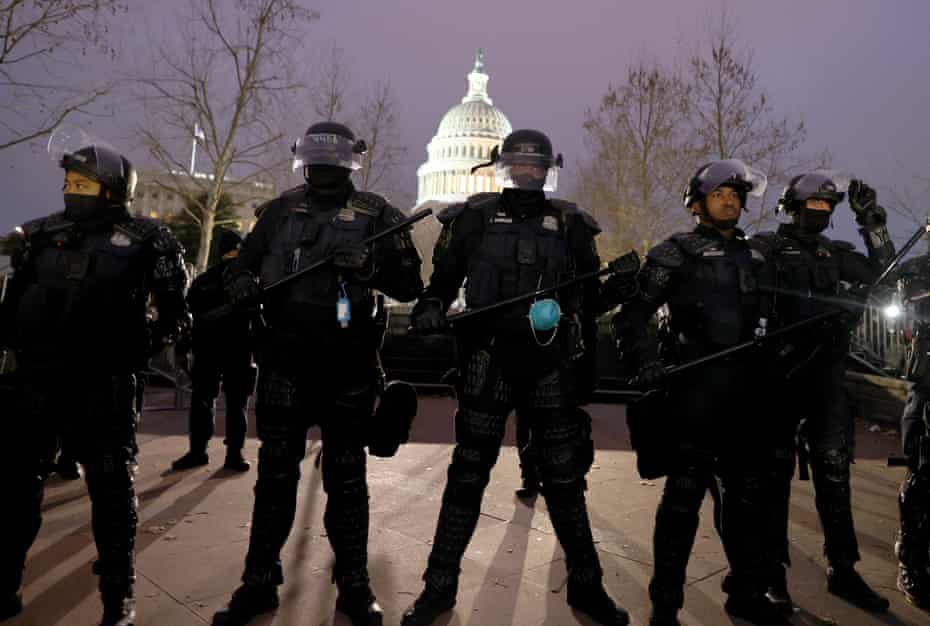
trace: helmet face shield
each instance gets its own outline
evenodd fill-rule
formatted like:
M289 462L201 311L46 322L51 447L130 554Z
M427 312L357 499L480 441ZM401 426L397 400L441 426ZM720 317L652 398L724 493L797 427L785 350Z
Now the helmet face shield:
M561 163L550 154L525 152L503 152L495 163L495 181L503 188L511 188L527 190L541 190L549 192L556 191L558 183L558 170Z
M810 199L825 200L834 207L845 199L845 192L840 190L848 187L849 180L841 181L839 176L827 171L815 171L801 176L793 181L790 186L793 194L793 200L803 203Z
M352 171L356 171L362 167L362 158L364 151L360 143L340 135L332 133L315 133L306 135L298 140L294 147L294 156L293 169L297 170L306 166L321 165L327 165L345 168Z
M67 171L73 171L99 183L118 197L126 201L131 201L137 181L137 173L128 160L107 144L82 129L72 126L61 126L50 137L47 148L50 157L61 167Z
M728 159L709 163L696 177L699 183L698 190L704 196L722 186L731 186L753 197L761 197L764 193L767 183L767 178L762 172L750 167L740 160L736 159Z

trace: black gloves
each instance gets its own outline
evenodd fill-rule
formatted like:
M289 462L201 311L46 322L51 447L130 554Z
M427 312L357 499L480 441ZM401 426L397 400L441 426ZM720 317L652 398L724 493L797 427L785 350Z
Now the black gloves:
M424 298L418 300L411 313L411 324L416 333L427 334L442 332L447 327L445 311L447 309L439 298Z
M862 226L884 225L886 221L886 211L877 204L877 195L874 189L860 180L851 180L848 189L848 202L856 217L857 223Z
M334 253L334 265L340 270L360 272L367 272L370 268L372 254L369 246L359 243L345 243L337 247Z

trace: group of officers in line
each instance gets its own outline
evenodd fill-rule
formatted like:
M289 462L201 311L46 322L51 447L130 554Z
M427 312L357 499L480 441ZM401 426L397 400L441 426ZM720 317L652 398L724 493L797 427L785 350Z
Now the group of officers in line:
M180 244L164 225L129 214L137 174L127 159L101 143L74 145L55 154L65 172L63 211L29 222L2 241L15 269L0 315L0 346L15 353L16 371L2 379L5 415L0 467L6 486L7 530L0 535L0 620L19 614L25 558L39 530L44 483L60 440L84 468L90 498L104 626L135 624L134 552L137 518L134 488L141 372L149 356L175 342L193 344L190 451L174 463L176 470L205 465L220 381L227 395L227 469L249 470L242 455L248 398L255 389L259 457L251 533L241 585L212 623L242 626L278 606L283 576L281 552L294 524L297 491L309 426L321 427L326 532L335 556L336 607L356 626L379 626L384 620L368 574L369 497L365 454L392 455L406 439L417 400L408 387L385 383L378 356L384 328L377 293L414 305L410 320L415 333L455 332L459 345L454 449L421 593L401 617L403 626L427 626L455 605L462 559L479 519L482 496L499 453L508 415L515 410L534 454L524 456L524 497L540 489L566 559L568 604L600 625L626 625L630 619L604 589L585 501L586 477L594 456L590 417L583 409L595 387L597 317L622 305L612 320L620 359L635 372L643 397L627 410L641 475L666 478L654 530L651 626L673 626L684 603L685 574L706 491L715 495L715 522L731 567L724 583L727 612L756 624L786 624L795 608L787 588L789 496L799 451L810 469L825 540L828 591L865 610L880 613L890 606L854 570L859 554L850 499L853 423L843 390L844 359L863 298L895 254L876 193L859 180L842 189L830 174L815 171L792 178L777 206L788 218L773 232L747 237L737 226L749 197L763 194L766 176L736 159L713 161L697 169L682 198L698 225L651 248L641 268L635 253L610 262L607 280L578 278L602 269L595 242L597 221L573 203L552 198L561 161L543 132L514 130L491 155L501 192L478 194L442 210L432 276L425 288L405 215L376 194L355 190L350 179L366 148L345 125L325 121L312 125L293 150L306 181L261 207L259 221L244 242L228 232L216 242L221 260L190 287ZM927 427L930 267L925 258L907 264L900 281L916 312L917 329L908 369L914 385L905 411L903 434L909 472L900 494L899 588L915 606L930 608L930 448ZM845 196L860 228L868 254L822 235ZM516 302L468 324L446 317L464 282L467 310L477 313L508 299ZM798 329L762 347L671 370L789 327ZM661 306L669 312L656 334L648 328Z

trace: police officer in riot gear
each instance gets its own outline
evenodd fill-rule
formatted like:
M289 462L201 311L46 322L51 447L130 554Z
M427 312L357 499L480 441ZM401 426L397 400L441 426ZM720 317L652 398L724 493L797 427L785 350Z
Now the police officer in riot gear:
M261 444L250 542L241 587L236 590L228 607L215 615L214 625L244 625L261 613L278 607L277 587L284 582L280 554L294 521L300 463L305 454L308 427L319 424L323 432L322 481L328 496L324 522L335 557L333 577L339 591L336 608L350 617L354 626L382 624L382 612L369 585L367 554L369 510L364 446L373 427L372 414L380 380L378 349L381 337L372 318L375 288L400 301L413 300L422 290L419 258L407 229L367 247L361 241L403 219L402 213L377 194L355 191L349 175L360 167L364 147L343 124L327 122L313 124L295 146L296 166L302 166L306 182L267 204L238 256L226 272L227 290L233 302L254 303L261 285L269 285L333 253L336 260L264 299L264 317L269 326L258 340L259 374L256 405L257 431Z
M599 296L597 280L560 294L561 315L551 319L532 308L529 320L525 303L497 312L471 327L458 328L463 363L456 416L456 442L432 550L424 576L425 589L401 619L404 626L426 626L455 605L461 560L479 519L481 499L500 449L507 416L516 406L530 423L543 489L557 537L566 552L569 572L568 603L603 624L628 624L627 612L617 607L602 586L602 573L590 530L583 489L589 440L575 413L577 383L571 357L581 357L586 345L578 340L595 326L590 305ZM412 325L419 332L436 332L445 328L445 314L465 279L467 307L475 309L550 285L600 267L593 236L600 231L591 217L572 203L546 198L544 191L554 189L561 158L553 155L551 143L541 131L517 129L504 140L501 151L491 154L502 193L478 194L445 209L438 217L443 226L434 254L434 270L429 285L412 312Z
M180 470L208 464L207 445L213 435L215 404L222 383L226 404L226 469L241 472L247 471L251 465L243 458L242 451L246 436L248 403L255 386L257 370L252 358L253 346L251 323L248 315L237 314L215 321L205 319L204 314L224 304L223 274L238 254L243 238L234 231L223 229L216 234L216 252L220 260L194 280L186 297L194 320L190 346L184 346L183 353L192 350L194 359L191 373L192 396L189 416L190 430L190 451L172 463L173 469Z
M915 323L914 332L908 352L907 376L914 384L909 391L901 423L902 445L908 468L907 476L901 486L899 494L900 521L901 526L895 546L895 551L899 561L898 588L910 603L925 610L930 610L930 507L930 432L930 332L930 256L924 255L904 263L898 284L904 301L912 303Z
M184 298L187 276L180 245L168 229L151 220L131 217L128 211L136 182L136 172L126 158L100 143L72 144L78 140L92 141L88 136L62 129L49 142L65 173L64 192L65 210L24 224L13 242L14 275L0 322L9 331L8 344L15 352L17 392L12 407L5 407L5 432L0 467L6 486L5 530L0 536L0 619L14 615L22 609L20 589L27 552L39 532L44 482L59 437L63 438L83 467L92 504L92 528L99 556L92 569L98 575L103 608L102 626L130 626L135 622L134 581L134 546L137 518L133 481L136 463L138 408L135 404L135 370L148 353L175 339L189 324ZM154 338L146 326L146 302L151 294L159 312Z
M885 611L889 602L874 592L852 567L860 559L851 508L850 479L853 425L844 389L845 358L849 348L850 327L846 319L840 318L824 332L798 335L790 341L773 376L772 424L778 426L773 434L776 445L772 451L771 474L778 496L770 520L772 524L769 549L773 551L773 568L769 598L786 613L793 609L787 589L785 567L788 563L788 509L795 464L794 438L799 420L805 419L804 438L809 449L816 505L824 532L826 555L829 561L828 591L868 611ZM770 328L775 329L835 309L842 282L868 287L895 254L885 223L885 212L876 202L875 191L856 179L848 184L848 199L870 256L855 252L851 243L831 240L821 234L830 222L835 207L845 196L831 172L813 172L793 177L780 199L778 209L790 215L791 222L780 225L777 231L755 235L752 246L775 266L771 289L773 305Z
M684 363L752 339L760 324L764 298L756 288L764 267L737 226L749 194L762 195L766 177L738 160L721 160L702 165L690 181L682 200L699 222L693 231L678 233L650 250L639 276L640 293L614 317L613 324L621 356L639 370L638 383L648 389L668 386L668 392L647 416L655 430L646 434L649 441L637 443L638 465L651 478L667 475L663 496L657 510L653 544L655 565L649 591L653 607L651 626L674 626L684 601L685 572L697 530L701 504L708 489L714 490L718 476L724 485L719 526L731 570L724 589L729 594L726 611L757 624L780 624L784 621L765 599L765 562L761 553L762 539L755 531L763 522L766 493L758 450L765 444L752 431L759 426L745 416L745 408L752 405L755 379L751 374L752 364L739 357L715 361L671 379L665 379L665 365L646 330L648 322L663 304L669 308L668 323L679 345L663 354L676 354Z

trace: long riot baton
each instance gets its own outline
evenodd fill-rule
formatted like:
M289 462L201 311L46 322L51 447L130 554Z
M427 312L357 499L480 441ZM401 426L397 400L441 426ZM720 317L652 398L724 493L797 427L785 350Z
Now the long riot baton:
M609 263L607 267L580 275L552 286L535 290L479 308L446 317L446 323L451 326L465 322L474 320L479 317L519 304L536 300L556 293L562 290L605 275L618 273L635 274L639 267L640 260L638 255L635 251L631 251Z
M302 269L267 285L261 290L258 302L262 301L270 294L296 282L308 274L331 263L335 258L336 254L330 254ZM426 208L361 241L361 245L370 245L407 228L432 214L432 209ZM204 314L204 320L214 320L233 313L239 306L232 304L225 304Z

